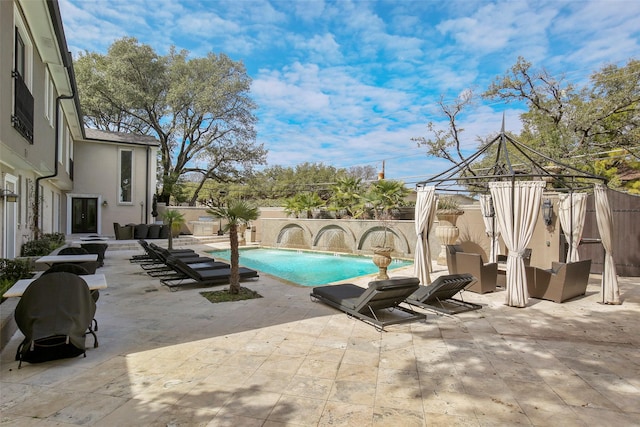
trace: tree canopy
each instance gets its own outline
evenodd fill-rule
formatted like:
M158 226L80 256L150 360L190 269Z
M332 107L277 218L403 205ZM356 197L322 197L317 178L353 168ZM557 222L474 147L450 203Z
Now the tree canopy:
M149 45L141 44L134 38L123 38L114 42L105 55L86 52L75 61L76 76L85 122L88 126L109 131L133 132L157 137L160 143L161 158L160 162L161 194L165 200L173 193L175 184L187 174L198 177L198 184L191 196L190 204L194 204L207 179L228 183L241 181L250 174L256 165L265 164L267 151L262 144L255 143L256 133L254 126L257 120L253 112L257 107L249 95L251 80L241 62L233 60L223 54L209 53L206 57L189 59L187 51L171 49L167 55L159 55Z
M524 128L523 132L530 143L535 142L545 154L558 159L570 159L576 156L614 149L635 146L640 138L640 60L630 60L625 67L609 65L592 74L588 83L582 87L550 75L547 71L534 69L531 63L520 57L515 64L504 76L496 78L483 95L485 98L507 102L525 101L529 109L522 117Z
M608 65L591 75L588 83L582 86L551 75L547 71L534 69L531 63L521 57L504 75L496 78L482 95L486 99L514 102L524 102L529 110L521 115L524 127L519 135L510 135L546 156L581 169L610 177L613 186L623 185L631 191L635 183L627 184L625 180L616 179L613 171L605 172L602 168L615 163L604 161L594 163L594 159L606 159L607 154L617 149L615 164L619 171L633 169L637 162L637 147L640 137L640 60L631 60L624 66ZM442 113L447 119L446 129L439 129L432 123L427 124L431 136L414 138L420 145L426 147L428 155L444 158L456 164L466 160L465 153L460 150L463 130L459 123L459 114L473 103L473 93L466 92L450 104L439 103ZM484 160L473 166L480 169L483 163L494 157L494 151L487 150ZM485 143L494 137L490 136L479 141ZM518 161L516 152L513 161Z

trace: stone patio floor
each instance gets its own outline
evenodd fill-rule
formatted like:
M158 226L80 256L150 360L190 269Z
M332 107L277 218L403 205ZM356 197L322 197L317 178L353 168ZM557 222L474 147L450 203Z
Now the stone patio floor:
M240 302L212 304L199 294L204 288L188 287L172 292L127 260L138 250L108 250L103 271L110 287L101 292L97 311L99 347L94 349L90 337L86 357L19 366L13 357L23 334L17 332L2 352L0 364L0 426L60 426L69 425L114 426L457 426L535 425L540 426L640 426L640 278L620 278L622 306L598 305L600 276L592 275L586 296L562 304L532 299L525 309L504 306L504 291L481 295L466 293L464 299L484 305L481 310L446 317L429 312L427 321L389 326L384 333L323 304L309 301L310 288L291 285L264 274L242 285L259 292L264 298ZM391 275L413 275L412 268L394 271ZM365 285L373 277L363 277L353 282ZM433 276L447 273L444 267L437 266ZM212 247L202 245L193 247L202 252Z

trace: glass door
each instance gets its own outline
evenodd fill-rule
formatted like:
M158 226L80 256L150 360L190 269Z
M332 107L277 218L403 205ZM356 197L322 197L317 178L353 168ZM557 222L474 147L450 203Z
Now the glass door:
M98 198L72 198L72 234L87 233L97 233Z

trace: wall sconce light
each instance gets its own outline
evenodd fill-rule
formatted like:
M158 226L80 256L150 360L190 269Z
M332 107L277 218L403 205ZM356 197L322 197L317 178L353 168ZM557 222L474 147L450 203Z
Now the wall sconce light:
M102 206L104 207L107 207L108 206L108 202L109 201L105 200L102 202Z
M553 204L551 200L552 199L544 199L542 207L543 219L546 226L550 226L552 224L553 220Z
M19 196L11 190L6 189L2 189L1 191L0 189L0 196L1 196L8 202L13 203L17 202L17 200Z

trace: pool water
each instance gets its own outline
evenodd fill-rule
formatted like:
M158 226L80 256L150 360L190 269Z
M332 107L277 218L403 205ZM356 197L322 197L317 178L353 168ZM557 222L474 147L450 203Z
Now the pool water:
M378 267L373 263L372 258L345 254L329 254L316 252L260 248L251 248L247 249L240 249L240 265L250 268L305 286L316 286L378 272ZM412 261L394 259L388 270L413 265ZM223 259L228 261L230 257L230 250L210 252L213 257Z

